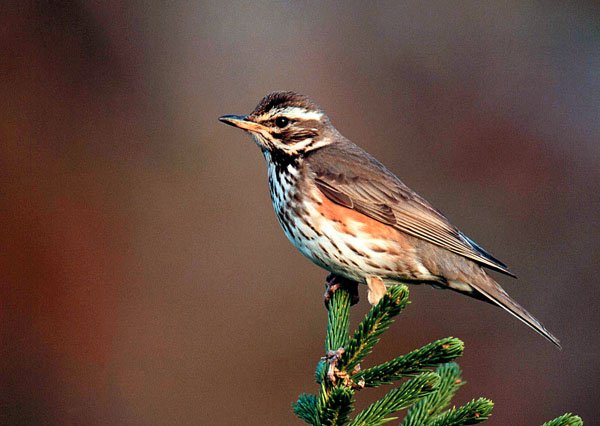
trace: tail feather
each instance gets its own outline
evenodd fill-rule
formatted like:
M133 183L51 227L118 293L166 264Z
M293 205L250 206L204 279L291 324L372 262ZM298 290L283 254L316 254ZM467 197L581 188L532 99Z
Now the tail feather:
M561 349L562 347L559 340L551 333L534 317L526 310L515 301L490 277L485 274L485 283L470 282L470 286L490 301L503 309L518 319Z

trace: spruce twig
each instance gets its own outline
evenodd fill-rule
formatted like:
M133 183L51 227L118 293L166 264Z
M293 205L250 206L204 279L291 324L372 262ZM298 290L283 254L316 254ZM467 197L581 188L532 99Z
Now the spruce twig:
M323 405L319 407L319 419L320 425L343 425L347 423L350 414L352 410L354 393L351 389L342 385L340 386L335 386L330 390L329 395Z
M317 397L311 394L302 394L294 405L293 408L294 414L307 423L313 425L318 424Z
M338 290L333 295L330 301L328 309L328 323L325 347L325 352L334 351L347 345L349 337L349 327L350 315L351 297L348 291L344 290Z
M381 399L372 404L359 414L348 426L374 426L379 425L394 419L395 418L385 418L391 414L402 409L406 408L435 390L439 383L440 379L438 375L434 373L424 373L405 383L400 387L389 392Z
M404 285L390 287L387 292L378 303L367 313L366 317L362 320L348 345L340 363L340 367L351 371L355 367L370 353L374 345L379 341L379 337L392 323L394 318L408 303L408 288Z
M574 415L570 413L567 413L541 425L543 426L582 426L584 421L578 416Z
M441 414L428 423L427 426L458 426L475 424L480 423L488 419L493 408L493 403L491 400L484 398L480 398L457 408L453 408Z
M481 397L462 406L447 409L455 393L464 383L460 376L461 372L457 364L449 362L462 355L464 347L462 340L450 337L441 339L387 362L360 371L360 365L379 340L382 333L389 328L395 318L408 303L408 290L405 285L388 288L386 295L371 309L360 323L353 335L349 338L349 321L351 296L346 289L341 288L334 292L329 304L327 333L325 343L325 355L318 364L314 375L319 386L319 395L302 394L293 406L294 413L302 420L311 425L327 426L332 425L371 426L380 425L395 419L392 415L402 409L409 408L401 426L460 426L480 423L488 419L493 408L493 402ZM354 408L354 397L356 392L363 388L389 384L407 377L411 378L361 412L351 421L350 416ZM583 422L580 417L568 413L542 425L547 426L582 426ZM428 369L437 367L435 374Z
M436 372L440 377L440 383L436 392L419 401L410 408L401 426L418 426L427 424L430 419L436 416L440 413L449 405L451 400L460 387L464 384L460 376L461 372L457 364L453 363L448 363L437 368Z
M366 387L375 387L386 384L390 384L405 377L426 371L427 369L443 363L451 361L462 355L464 348L464 344L461 340L452 337L448 337L426 345L405 355L396 358L383 364L365 369L352 376L353 381L364 380Z

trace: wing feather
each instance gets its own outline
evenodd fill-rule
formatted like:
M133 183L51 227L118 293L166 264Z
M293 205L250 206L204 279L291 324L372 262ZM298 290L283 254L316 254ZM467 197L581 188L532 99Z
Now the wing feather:
M310 158L309 167L318 188L325 196L333 202L361 213L382 223L390 225L403 232L431 243L497 271L514 276L505 265L471 240L450 223L446 217L403 183L380 163L355 145L335 148L338 150L343 149L343 154L327 148L319 150Z

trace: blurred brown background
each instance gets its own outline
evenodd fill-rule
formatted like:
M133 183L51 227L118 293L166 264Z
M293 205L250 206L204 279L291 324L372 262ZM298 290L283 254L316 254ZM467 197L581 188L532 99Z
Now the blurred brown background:
M447 292L413 286L411 305L377 348L370 363L390 358L437 338L455 334L467 343L461 363L467 383L456 402L486 395L497 403L490 425L534 425L570 410L583 416L589 425L598 424L599 349L600 201L600 6L593 2L404 2L350 3L324 6L320 3L119 2L4 2L0 9L0 159L1 193L0 420L1 424L52 425L298 424L289 407L301 392L314 392L313 371L322 349L326 316L322 303L324 273L296 252L279 229L269 201L263 158L248 137L216 121L220 114L250 112L262 96L275 89L293 89L311 96L326 109L339 130L380 158L407 183L447 214L456 225L512 267L520 279L500 278L506 289L563 340L562 352L499 309ZM376 395L365 391L358 399L371 401ZM354 319L367 309L364 296Z

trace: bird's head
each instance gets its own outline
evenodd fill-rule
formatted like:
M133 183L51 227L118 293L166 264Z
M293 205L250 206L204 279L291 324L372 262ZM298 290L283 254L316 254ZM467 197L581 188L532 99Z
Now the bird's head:
M263 98L253 112L246 116L234 115L225 115L218 119L223 122L249 132L258 146L265 152L282 156L296 157L332 143L336 131L321 108L305 96L292 92L273 92Z

